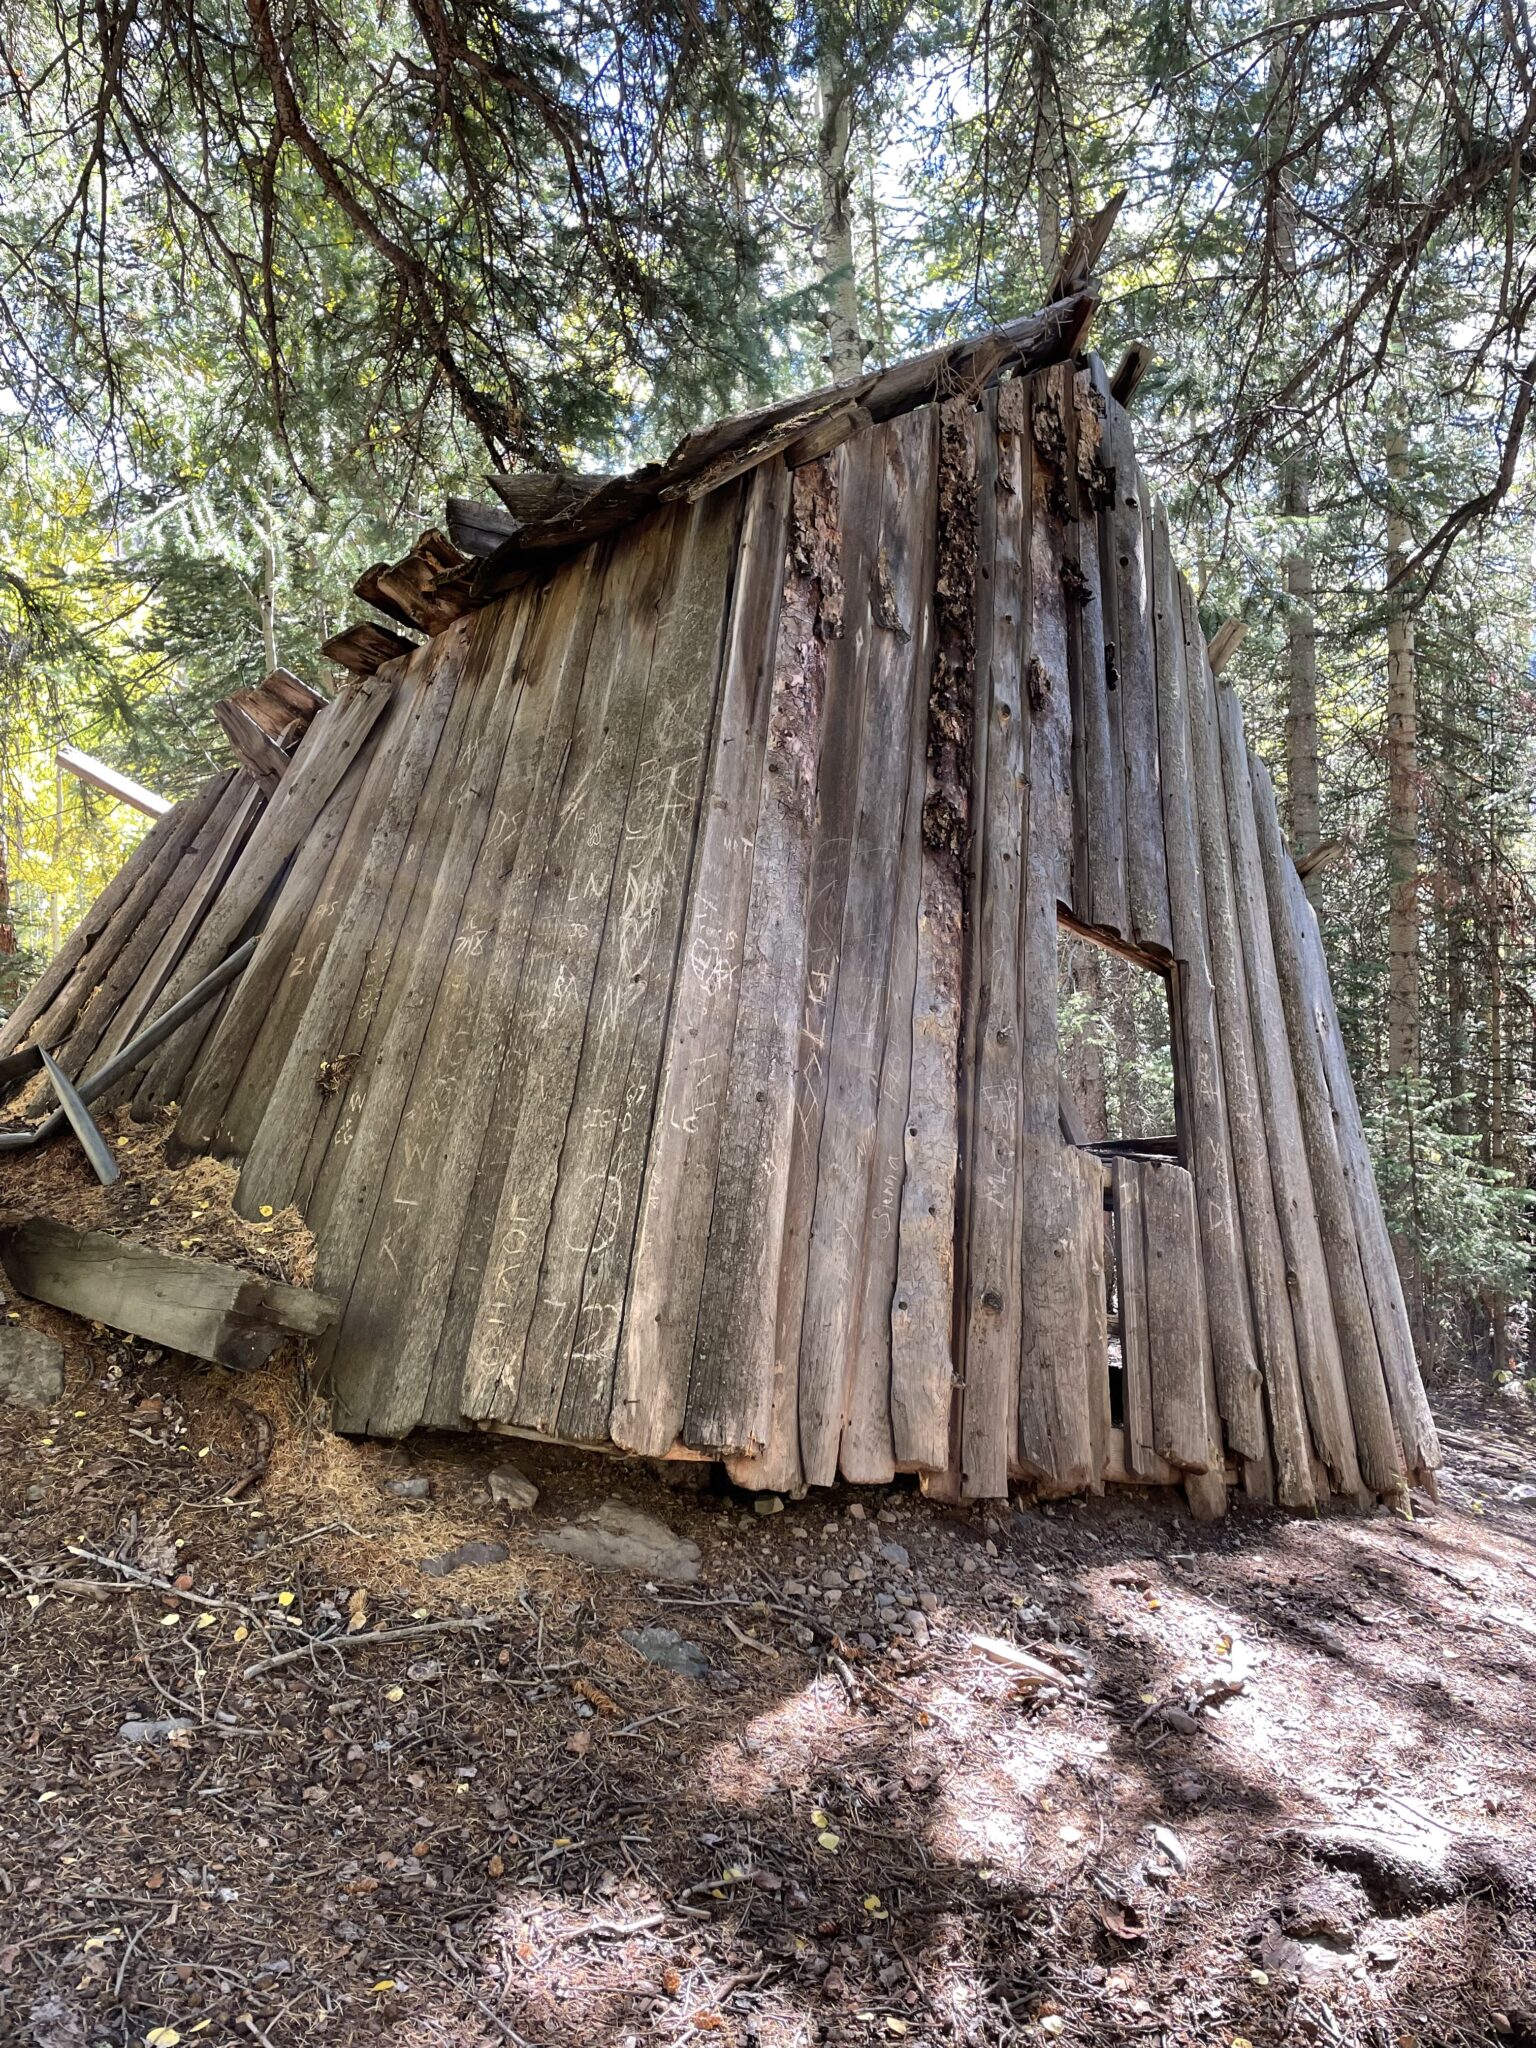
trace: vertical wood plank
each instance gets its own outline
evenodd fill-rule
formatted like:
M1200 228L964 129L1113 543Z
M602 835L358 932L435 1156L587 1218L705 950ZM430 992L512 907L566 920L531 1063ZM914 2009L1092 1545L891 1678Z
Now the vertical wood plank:
M1212 975L1216 992L1223 1084L1258 1357L1264 1380L1273 1463L1281 1503L1290 1506L1311 1505L1313 1495L1297 1350L1271 1167L1273 1142L1259 1090L1258 1061L1238 917L1213 679L1192 592L1180 577L1191 751ZM1263 1462L1264 1414L1256 1422L1262 1447L1244 1455L1257 1464Z
M1366 1486L1379 1493L1397 1492L1403 1481L1371 1309L1361 1265L1353 1213L1335 1131L1333 1108L1305 970L1301 886L1281 840L1278 816L1269 800L1255 803L1260 850L1275 940L1276 958L1320 1234L1328 1267L1334 1314L1360 1470ZM1255 763L1254 782L1263 799L1272 797L1262 767Z
M678 964L678 944L730 613L745 486L736 484L711 494L694 507L683 571L660 629L639 762L632 787L583 1063L561 1166L561 1181L524 1370L523 1409L529 1410L528 1368L549 1373L544 1406L566 1439L607 1440L618 1342L647 1142L652 1126L664 1031ZM563 1349L570 1355L557 1389L554 1367Z
M1344 1175L1394 1420L1411 1474L1433 1471L1441 1462L1438 1437L1418 1369L1407 1310L1376 1183L1341 1034L1316 915L1297 878L1287 881L1301 948L1302 974L1318 1035L1331 1100L1341 1169Z
M15 1050L31 1038L51 1046L136 925L153 889L145 886L151 874L168 875L183 848L229 787L234 770L225 769L207 779L192 795L156 821L85 914L0 1028L0 1054ZM50 1034L48 1026L35 1033L32 1026L57 1007L59 1020ZM74 1002L59 1002L75 977L80 976ZM138 911L129 907L137 896Z
M402 1345L402 1362L413 1375L431 1370L425 1412L443 1422L476 1414L463 1384L466 1359L525 1088L539 993L549 979L550 922L562 897L560 832L570 818L565 795L580 787L600 746L606 707L604 662L590 659L609 587L613 556L601 548L587 551L557 572L540 611L496 805L505 822L493 828L491 857L481 863L493 903L496 932L463 1092L474 1113L453 1119L437 1159L437 1186L418 1261L422 1280Z
M685 508L673 508L623 535L617 543L587 664L603 711L587 768L563 796L537 913L528 984L520 1005L522 1086L465 1366L465 1398L471 1412L514 1421L545 1410L546 1388L531 1386L528 1409L520 1405L527 1340L547 1251L562 1152L571 1116L621 848L628 797L638 761L659 633L683 563L679 548L688 525Z
M1124 1436L1127 1467L1135 1477L1154 1480L1164 1462L1157 1457L1154 1434L1141 1193L1141 1163L1135 1160L1118 1158L1113 1165L1118 1295L1124 1403Z
M861 754L865 737L884 437L865 432L844 445L841 488L843 597L840 632L827 650L821 757L808 884L805 985L795 1080L795 1105L784 1199L774 1343L774 1379L767 1438L761 1450L727 1463L731 1476L741 1485L779 1489L797 1483L828 1483L835 1475L840 1387L811 1389L808 1405L802 1405L800 1375L810 1240L822 1153L831 1050L842 988L844 913L856 828ZM801 1430L804 1419L818 1432L808 1441ZM813 1482L810 1457L825 1478Z
M757 1451L767 1444L773 1410L776 1343L784 1209L788 1184L806 978L808 889L823 733L827 645L842 629L842 450L793 472L789 556L779 610L767 742L740 972L740 985L720 1129L718 1158L683 1431L690 1447L733 1453Z
M858 1288L851 1391L840 1461L846 1478L878 1484L890 1477L898 1464L924 1469L923 1452L949 1452L949 1387L929 1399L894 1384L892 1344L911 1077L923 855L923 812L927 786L928 678L934 657L933 530L925 510L922 527L929 568L920 585L914 580L910 693L899 845L895 860L895 903L878 1057L879 1089L874 1120L870 1202ZM916 415L924 441L924 461L931 478L936 461L937 409L929 406Z
M87 998L62 1044L52 1054L66 1076L78 1080L90 1064L102 1064L96 1057L101 1042L111 1034L122 1008L133 1002L165 936L214 859L219 843L247 794L232 775L228 788L186 843L176 863L165 873L132 933Z
M228 1137L220 1124L221 1113L238 1080L253 1067L256 1043L280 998L293 967L296 948L359 794L368 762L362 754L353 758L293 856L266 919L255 954L243 972L188 1071L177 1129L178 1141L197 1153L224 1149ZM273 1077L270 1067L261 1070L261 1079L268 1087Z
M1092 372L1085 368L1074 376L1078 518L1075 523L1077 575L1069 595L1078 680L1075 702L1080 706L1086 814L1081 840L1086 849L1086 922L1127 937L1130 926L1127 892L1123 756L1117 690L1111 690L1107 664L1110 609L1117 608L1113 563L1101 554L1101 534L1105 526L1103 503L1113 488L1101 454L1107 393L1096 391Z
M927 684L929 642L918 628L933 583L931 423L919 413L898 420L868 436L874 464L867 488L881 508L869 566L867 711L863 723L831 1034L800 1334L798 1417L803 1476L808 1484L828 1484L835 1477L851 1404L855 1347L869 1233L886 999L899 893L903 818L908 788L913 695ZM882 1394L879 1417L865 1417L857 1441L873 1445L877 1465L890 1458L888 1401Z
M1218 685L1217 700L1232 847L1237 916L1245 955L1265 1134L1283 1248L1305 1416L1310 1419L1309 1480L1317 1446L1324 1449L1334 1482L1346 1494L1358 1493L1360 1481L1331 1301L1327 1268L1319 1234L1276 965L1275 948L1260 856L1247 749L1237 697L1229 687Z
M935 652L928 692L927 773L924 806L911 1065L892 1328L892 1420L897 1459L940 1469L950 1464L955 1300L955 1225L965 877L969 854L974 705L977 518L976 418L964 401L951 401L940 410L936 492Z
M167 1003L175 1001L227 955L312 826L355 756L367 746L375 724L390 702L404 663L392 662L321 708L300 743L291 768L266 806L227 884L162 991ZM189 1019L158 1051L133 1097L134 1115L147 1117L175 1097L214 1020L206 1010Z
M1210 1466L1213 1422L1207 1411L1202 1333L1205 1321L1197 1306L1204 1301L1202 1246L1197 1227L1195 1186L1191 1175L1175 1164L1146 1161L1141 1164L1140 1187L1148 1341L1155 1452L1180 1471L1203 1472Z
M780 463L764 463L753 473L739 547L729 645L709 763L656 1112L650 1140L611 1409L610 1434L621 1447L654 1457L668 1450L682 1428L696 1329L739 989L767 731L779 599L784 580L791 473Z
M157 1010L162 989L215 902L239 858L266 803L262 791L244 776L237 777L230 793L233 800L226 825L198 879L164 933L150 961L104 1031L89 1064L92 1071L99 1071ZM134 1084L128 1076L96 1101L108 1108L125 1099Z
M320 1220L309 1204L338 1121L352 1103L351 1072L361 1058L367 1026L394 944L389 917L403 854L458 692L462 664L434 645L434 656L401 692L401 708L372 758L369 787L358 802L377 815L362 849L350 891L248 1147L235 1198L239 1213L256 1216L263 1205L278 1209L294 1199L315 1228Z
M1080 1337L1083 1316L1080 1207L1074 1156L1061 1140L1057 999L1059 906L1071 900L1072 791L1067 626L1061 569L1065 553L1068 372L1053 371L1033 380L1030 391L1028 596L1032 607L1024 689L1030 712L1027 831L1020 952L1020 1334L1017 1459L1023 1473L1069 1491L1088 1486L1095 1470L1092 1418Z
M1221 1413L1232 1448L1244 1457L1261 1458L1267 1445L1234 1187L1227 1110L1198 845L1187 713L1187 679L1180 598L1164 512L1159 505L1152 515L1153 588L1161 782L1174 953L1177 963L1175 1021L1182 1041L1191 1170L1197 1192L1210 1339Z
M961 1463L963 1492L969 1497L1003 1497L1017 1428L1017 1385L1021 1338L1019 1172L1021 1029L1019 943L1026 822L1029 719L1024 680L1031 609L1025 580L1029 551L1026 386L1017 380L1004 386L997 402L995 454L982 467L984 605L989 629L978 651L978 733L985 735L985 753L978 745L977 858L970 981L974 1014L968 1151Z
M1105 423L1104 456L1114 475L1108 516L1117 626L1113 666L1121 729L1125 799L1128 936L1141 946L1171 954L1173 945L1162 810L1150 539L1144 485L1137 467L1129 422L1124 410L1111 399Z

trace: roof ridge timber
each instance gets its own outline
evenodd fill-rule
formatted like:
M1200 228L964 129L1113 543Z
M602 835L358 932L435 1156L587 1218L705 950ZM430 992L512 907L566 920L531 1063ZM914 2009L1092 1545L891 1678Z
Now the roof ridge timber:
M423 535L406 558L367 570L354 592L396 622L432 634L457 618L494 602L537 570L634 522L662 503L696 499L778 455L794 465L828 452L853 433L936 401L980 395L1006 374L1029 375L1077 355L1098 305L1098 292L1084 276L1074 274L1071 288L1037 311L878 369L706 425L685 436L667 457L619 475L603 477L529 473L487 479L502 503L449 499L447 518L453 544L437 531ZM320 650L357 677L416 644L370 619L335 636ZM547 514L518 518L515 507L549 501ZM1085 232L1082 245L1096 256L1102 238ZM467 543L469 551L456 563L449 559Z

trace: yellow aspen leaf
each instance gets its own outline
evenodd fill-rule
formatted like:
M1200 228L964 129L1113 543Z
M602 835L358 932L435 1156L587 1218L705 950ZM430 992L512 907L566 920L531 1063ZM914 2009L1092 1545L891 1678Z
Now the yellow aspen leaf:
M835 1853L840 1847L840 1837L836 1832L829 1830L824 1830L818 1834L817 1840L820 1846L828 1852Z
M277 1602L280 1607L286 1609L292 1606L296 1597L295 1593L289 1589L278 1592Z

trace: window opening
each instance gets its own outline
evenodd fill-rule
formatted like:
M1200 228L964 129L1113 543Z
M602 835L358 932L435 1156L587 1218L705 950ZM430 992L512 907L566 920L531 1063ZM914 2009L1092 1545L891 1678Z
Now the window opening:
M1064 922L1058 926L1057 1038L1060 1084L1060 1119L1063 1139L1108 1159L1138 1154L1180 1158L1171 984L1165 971L1116 951ZM1125 1397L1116 1217L1112 1192L1105 1186L1103 1264L1106 1288L1107 1363L1111 1424L1124 1427Z

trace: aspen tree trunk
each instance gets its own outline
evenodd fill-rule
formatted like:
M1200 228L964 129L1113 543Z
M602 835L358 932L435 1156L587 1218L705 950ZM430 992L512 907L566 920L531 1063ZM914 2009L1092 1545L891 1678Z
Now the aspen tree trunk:
M1309 480L1301 457L1291 457L1282 473L1282 508L1287 518L1299 523L1290 532L1284 563L1285 587L1292 604L1287 616L1287 706L1285 741L1290 836L1293 854L1305 855L1321 844L1316 648L1313 567L1301 523L1309 512ZM1314 874L1305 883L1308 895L1316 902L1320 879Z
M1417 694L1414 627L1405 591L1392 592L1393 581L1412 551L1411 529L1402 508L1401 486L1408 474L1408 436L1399 431L1388 437L1387 460L1390 493L1387 531L1386 576L1391 614L1388 626L1388 701L1387 705L1389 916L1388 1073L1393 1079L1411 1079L1418 1074L1420 1062L1419 972Z
M1489 1165L1500 1175L1508 1168L1508 1138L1506 1119L1502 937L1497 925L1490 938L1487 1024L1489 1076L1489 1120L1488 1147ZM1495 1374L1508 1370L1511 1362L1508 1298L1490 1283L1483 1291L1490 1327L1491 1366Z
M1414 628L1405 590L1392 587L1411 550L1413 536L1403 508L1402 488L1408 473L1407 433L1395 430L1388 438L1386 451L1389 488L1385 577L1390 610L1387 639L1388 868L1389 878L1387 1069L1389 1081L1412 1082L1420 1068L1417 717L1417 687ZM1414 1248L1397 1235L1393 1242L1417 1347L1422 1351L1425 1342L1422 1276ZM1406 1136L1417 1204L1416 1148L1410 1106Z
M821 257L828 342L826 359L833 382L856 377L863 368L865 350L859 331L859 306L852 233L849 155L851 128L851 98L846 78L834 56L822 57L818 85L819 117L818 164L821 198Z

